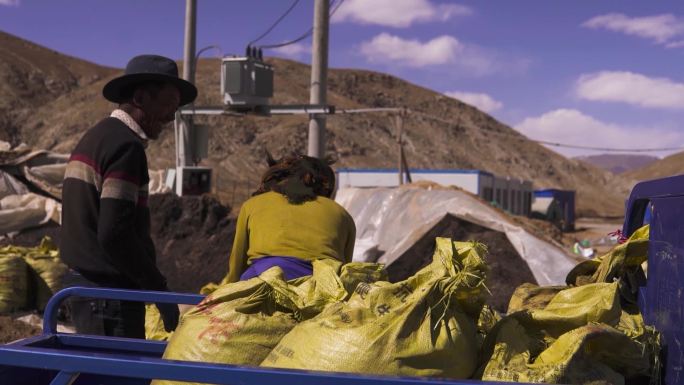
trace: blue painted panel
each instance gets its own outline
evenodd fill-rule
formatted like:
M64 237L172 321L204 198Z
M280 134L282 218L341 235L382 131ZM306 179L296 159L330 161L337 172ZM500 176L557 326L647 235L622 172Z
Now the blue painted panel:
M663 334L663 343L664 385L684 385L684 297L684 175L639 183L634 187L627 203L626 220L622 231L629 235L642 226L647 217L650 221L650 237L648 261L648 276L646 287L640 289L639 302L645 321L654 326Z
M647 323L654 325L663 335L665 342L664 346L665 358L665 385L680 385L684 384L684 319L684 291L682 287L684 279L684 197L671 197L669 198L657 198L651 201L653 208L651 220L651 240L649 246L649 255L648 276L645 300L644 318Z
M566 225L566 230L570 230L574 228L575 218L575 190L546 189L542 189L540 190L534 190L534 198L554 198L559 204L563 213Z

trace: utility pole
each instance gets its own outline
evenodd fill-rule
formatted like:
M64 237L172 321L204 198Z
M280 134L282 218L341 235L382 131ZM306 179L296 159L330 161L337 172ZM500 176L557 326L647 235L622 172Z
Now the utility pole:
M403 138L403 111L396 116L397 136L398 150L398 185L403 185L404 181L404 163L403 142L402 144Z
M407 114L405 106L396 117L397 135L397 142L399 147L398 156L398 172L399 170L398 179L399 185L403 185L405 181L411 184L412 180L410 173L403 146L404 145L403 138L403 133L404 121Z
M184 48L183 79L184 79L194 84L195 80L195 61L196 39L196 20L197 0L186 0ZM182 119L180 117L178 113L176 119L177 134L176 143L178 156L176 167L192 166L194 163L192 125L192 118L188 116Z
M310 92L310 104L319 105L327 104L327 85L328 51L329 13L329 0L315 0L313 30L312 53L311 79ZM325 115L311 115L309 125L308 150L308 155L313 157L322 158L325 151Z

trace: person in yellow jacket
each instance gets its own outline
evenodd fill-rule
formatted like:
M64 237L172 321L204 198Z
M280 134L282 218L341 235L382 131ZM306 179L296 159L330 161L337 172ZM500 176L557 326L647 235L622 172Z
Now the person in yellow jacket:
M316 158L295 154L276 161L268 154L269 169L264 174L259 188L242 206L238 217L235 237L229 261L229 272L224 282L234 282L251 278L274 266L280 266L288 280L312 274L311 260L331 258L346 263L351 262L355 239L356 228L352 217L344 208L331 199L335 186L335 175L328 162Z

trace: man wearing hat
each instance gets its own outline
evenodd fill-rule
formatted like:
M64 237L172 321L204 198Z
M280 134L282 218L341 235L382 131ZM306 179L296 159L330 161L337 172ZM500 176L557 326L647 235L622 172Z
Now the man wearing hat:
M148 140L157 138L173 119L178 107L194 101L197 95L195 86L179 77L176 63L171 59L154 55L141 55L130 60L123 75L108 82L103 89L103 96L108 100L118 104L118 108L84 134L70 157L64 180L60 253L63 260L72 270L72 284L88 286L167 291L166 280L157 267L155 249L150 233L150 214L147 204L149 176L145 150ZM145 311L144 303L106 300L73 299L69 305L76 330L80 333L139 338L145 338L144 323ZM157 304L166 329L171 332L177 326L179 314L178 307L173 304Z

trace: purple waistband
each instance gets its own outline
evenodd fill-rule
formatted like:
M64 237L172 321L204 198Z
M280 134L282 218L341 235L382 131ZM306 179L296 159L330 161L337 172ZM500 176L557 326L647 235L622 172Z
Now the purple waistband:
M241 275L240 280L242 281L247 280L260 275L260 274L274 266L279 266L283 271L286 280L292 280L303 276L312 275L313 271L311 262L297 258L281 256L267 256L252 260L252 263L245 272Z

